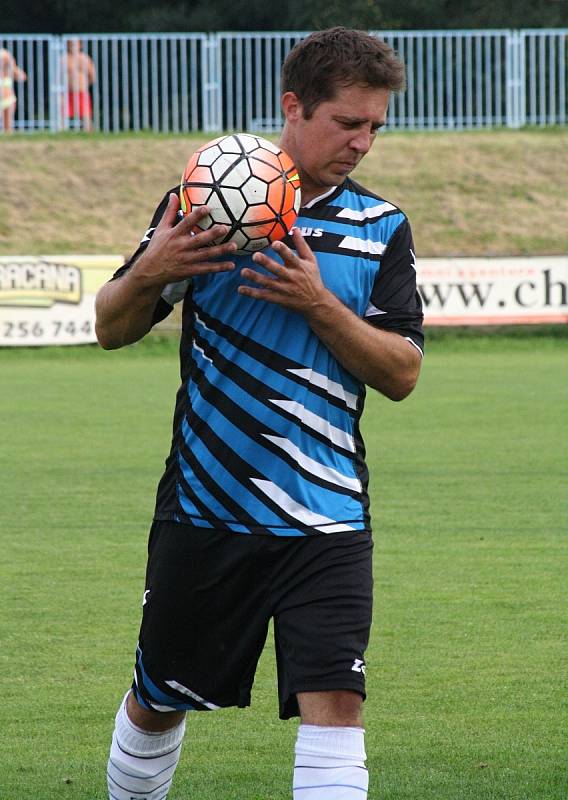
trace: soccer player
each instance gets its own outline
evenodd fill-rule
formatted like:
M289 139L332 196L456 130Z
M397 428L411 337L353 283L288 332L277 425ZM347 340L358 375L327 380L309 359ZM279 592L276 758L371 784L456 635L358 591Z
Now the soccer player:
M108 766L109 797L165 799L179 758L188 711L248 706L255 672L271 617L274 623L281 719L300 716L295 752L293 795L296 800L364 800L368 787L362 708L365 693L365 653L372 621L372 545L364 448L359 429L366 384L396 401L408 396L418 379L423 348L422 311L416 285L414 250L407 216L348 177L385 123L390 92L404 88L404 67L389 46L364 32L335 28L308 35L287 57L282 74L283 148L294 160L301 179L303 204L295 231L284 241L251 256L235 256L232 244L210 246L224 226L192 235L191 230L207 210L199 208L180 221L177 188L165 195L136 253L97 294L97 332L102 347L112 349L137 341L182 299L181 385L177 395L171 451L158 487L133 684L117 713ZM188 728L199 723L190 714Z

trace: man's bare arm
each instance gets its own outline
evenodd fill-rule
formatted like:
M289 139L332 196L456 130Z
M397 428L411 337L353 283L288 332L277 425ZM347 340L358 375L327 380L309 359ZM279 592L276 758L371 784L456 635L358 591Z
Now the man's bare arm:
M206 207L198 208L176 225L179 202L177 195L171 193L166 210L145 251L124 275L105 284L98 292L95 305L97 338L103 349L115 349L139 340L151 329L155 309L163 289L167 284L179 282L200 274L221 272L233 269L235 263L228 261L214 261L213 259L227 257L236 250L236 244L213 245L214 240L223 235L228 229L218 225L205 232L191 233L197 221L209 213Z
M358 379L393 400L401 400L411 392L417 382L421 365L421 354L412 344L399 334L375 328L354 313L323 285L315 256L299 232L295 231L293 237L296 252L278 242L273 246L285 263L280 264L262 253L255 254L254 259L272 274L267 276L250 269L243 269L242 276L256 283L254 287L244 285L239 287L239 293L277 303L303 314L311 328L342 365Z

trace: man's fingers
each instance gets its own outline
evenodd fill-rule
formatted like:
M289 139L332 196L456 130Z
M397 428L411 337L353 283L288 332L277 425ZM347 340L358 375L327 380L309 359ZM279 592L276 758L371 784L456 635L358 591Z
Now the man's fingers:
M213 247L230 232L230 227L223 224L216 224L205 231L196 226L200 219L207 216L209 210L205 207L201 207L185 217L175 228L175 233L179 236L186 237L188 246L192 250L198 250L205 247ZM233 243L226 242L218 245L224 248L220 253L221 255L233 252L238 247ZM209 253L208 258L213 258L217 256L213 253Z
M204 261L192 264L191 269L191 275L215 273L230 271L234 270L235 266L234 262L218 262Z
M303 259L307 259L314 260L314 256L313 252L307 243L305 239L300 230L296 228L292 232L292 237L298 256Z
M249 280L263 287L268 288L274 285L274 278L265 275L249 268L242 268L241 274L244 279ZM277 265L280 267L282 265Z
M295 250L288 246L283 241L278 241L273 244L273 249L283 260L287 266L297 266L300 260L306 260L315 262L315 257L311 249L299 230L297 229L292 231L292 238Z
M287 264L298 258L298 254L282 242L277 240L272 246L274 250L283 260Z
M270 302L274 300L273 296L267 289L256 288L244 285L240 285L237 289L237 292L241 295L247 296L256 299L262 300L266 300Z
M235 243L225 243L227 244L205 246L196 248L191 251L192 256L204 261L208 261L227 256L231 257L237 249Z
M206 231L202 231L199 229L193 232L192 239L192 245L197 248L209 246L214 246L216 242L224 237L228 234L230 229L229 226L218 224ZM237 248L233 243L226 243L218 246L233 245L226 252Z
M198 206L188 213L184 215L184 217L177 227L180 234L181 233L186 234L191 231L196 227L200 220L208 216L210 209L206 206Z
M167 228L171 228L174 226L178 211L180 207L180 201L178 195L172 192L169 196L167 207L156 229Z
M282 277L286 272L286 267L263 253L255 253L252 258L255 263L267 270L277 277ZM243 277L255 276L254 280L260 273L250 269L243 269Z

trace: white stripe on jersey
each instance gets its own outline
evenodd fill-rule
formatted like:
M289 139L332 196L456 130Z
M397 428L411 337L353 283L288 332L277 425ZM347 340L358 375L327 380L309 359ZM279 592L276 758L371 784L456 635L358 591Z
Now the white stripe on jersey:
M319 462L307 456L292 442L289 439L263 434L264 438L268 439L294 458L301 468L326 481L335 485L343 487L356 492L362 492L362 487L360 481L356 478L351 477L344 475L331 467L327 467Z
M295 401L289 401L270 399L270 402L298 418L302 422L309 427L323 435L333 443L351 452L355 452L355 444L352 436L339 428L330 424L328 421L308 410L302 405Z
M165 683L177 691L193 699L202 704L206 707L211 710L216 710L221 708L221 707L210 702L205 701L204 699L191 690L174 680L165 681Z
M209 328L203 320L202 320L197 312L195 312L195 318L196 322L202 326L202 327L211 332L213 332L211 328Z
M193 344L193 348L197 350L202 356L204 358L212 364L214 364L213 363L212 359L207 356L202 348L198 346L194 341Z
M346 236L339 244L339 247L363 253L368 253L374 255L382 255L386 248L385 244L381 242L376 242L369 240L365 240L350 236Z
M364 317L367 317L381 315L388 313L386 311L379 309L370 302L369 303L365 312Z
M151 227L146 230L146 231L143 237L140 242L141 243L148 241L149 241L155 229L155 227Z
M354 409L356 408L358 399L357 395L347 391L341 384L330 379L323 374L314 371L308 368L302 369L289 369L288 371L306 380L317 387L322 388L329 394L344 401L347 407Z
M302 207L308 209L325 198L333 194L336 190L338 186L332 186L329 190L307 202L307 203Z
M164 713L170 712L176 709L174 709L170 706L163 705L154 703L148 700L146 700L146 701L151 708L156 711L161 712L166 712Z
M367 219L376 219L385 213L390 211L397 210L395 206L388 202L384 202L374 206L366 208L360 211L358 210L347 208L343 208L335 217L357 221L363 221Z
M338 523L331 519L322 515L312 512L311 510L300 504L271 481L252 478L252 481L268 496L284 510L288 514L306 525L313 527L323 533L331 533L355 530L350 526L342 523Z
M147 701L151 708L157 711L162 712L168 712L172 710L171 706L167 706L151 702L152 701ZM137 675L136 668L134 671L134 683L140 692L140 688Z

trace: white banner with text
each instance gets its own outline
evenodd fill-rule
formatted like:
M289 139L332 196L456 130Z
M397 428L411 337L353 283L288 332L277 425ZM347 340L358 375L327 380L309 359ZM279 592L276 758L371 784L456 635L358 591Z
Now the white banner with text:
M544 257L466 258L418 258L417 267L418 284L424 307L426 325L490 325L564 323L568 322L568 256Z
M422 298L426 325L451 326L562 323L568 322L568 256L545 257L469 258L419 258L417 265L418 287ZM0 346L67 345L95 342L94 321L94 300L98 288L109 279L124 259L119 255L81 256L0 256Z
M76 255L55 256L10 256L0 257L0 346L72 345L96 342L94 323L95 319L94 308L95 295L99 287L108 280L125 259L119 255L84 256Z

